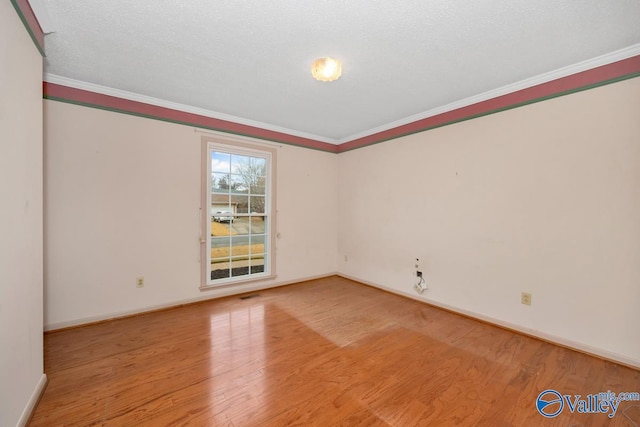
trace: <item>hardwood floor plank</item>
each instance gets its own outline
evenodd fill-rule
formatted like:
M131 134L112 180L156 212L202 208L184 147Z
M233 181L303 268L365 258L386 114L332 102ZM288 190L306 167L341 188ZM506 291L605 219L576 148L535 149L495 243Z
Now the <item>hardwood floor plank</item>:
M601 426L633 426L622 413L625 408L632 418L640 415L631 402L621 403L617 416L610 420L603 414L572 414L567 410L554 419L545 419L536 411L535 402L540 391L551 388L567 394L586 394L604 391L640 391L640 372L368 287L343 278L333 277L260 292L260 296L243 300L232 297L46 334L45 339L45 368L50 381L29 425L34 426L383 426Z

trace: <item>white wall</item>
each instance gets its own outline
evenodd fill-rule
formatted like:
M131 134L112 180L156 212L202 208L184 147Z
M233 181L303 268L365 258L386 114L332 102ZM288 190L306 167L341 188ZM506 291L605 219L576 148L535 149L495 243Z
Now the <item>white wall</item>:
M277 193L278 227L276 280L200 292L199 244L200 169L201 135L191 127L52 101L45 101L45 225L47 231L45 245L45 329L54 328L199 299L246 291L333 273L336 269L337 157L332 154L284 145L277 150ZM136 276L145 276L145 288L136 288Z
M542 102L383 143L339 155L339 198L340 218L338 252L339 270L342 274L401 293L417 296L412 289L414 259L419 257L430 289L420 298L623 361L640 366L640 174L640 77L614 84ZM533 293L532 306L520 305L521 290Z
M42 193L42 58L10 2L0 2L0 255L0 410L0 426L14 426L25 421L44 383L43 366L42 309Z

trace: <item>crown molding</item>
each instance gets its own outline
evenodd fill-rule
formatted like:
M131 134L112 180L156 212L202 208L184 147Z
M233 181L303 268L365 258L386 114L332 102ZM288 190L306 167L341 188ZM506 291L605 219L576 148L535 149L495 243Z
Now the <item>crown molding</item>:
M298 137L322 142L335 145L338 142L334 139L290 129L244 118L178 103L122 90L73 79L49 73L45 73L42 79L46 82L90 92L141 103L193 114L234 123L241 125L253 127Z
M640 55L640 43L597 57L523 80L442 106L413 115L342 138L336 141L338 145L396 128L431 117L469 106L535 86L546 83L629 58Z

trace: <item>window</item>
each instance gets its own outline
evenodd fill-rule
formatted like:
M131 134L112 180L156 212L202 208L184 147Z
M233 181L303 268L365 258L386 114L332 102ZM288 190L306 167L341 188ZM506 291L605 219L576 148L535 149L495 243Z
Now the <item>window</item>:
M205 289L217 286L275 277L273 252L274 199L273 195L274 181L275 149L237 141L230 137L211 138L203 136L203 204L202 208L203 248L203 278L201 288Z

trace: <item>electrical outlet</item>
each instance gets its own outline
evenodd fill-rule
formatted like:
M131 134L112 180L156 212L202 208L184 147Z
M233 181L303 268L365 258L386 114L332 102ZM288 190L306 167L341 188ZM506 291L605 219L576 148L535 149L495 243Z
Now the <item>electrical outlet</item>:
M521 304L527 305L531 305L532 298L532 294L531 293L523 292L521 294Z
M138 276L136 280L136 285L139 289L140 288L144 287L144 277L142 276Z

